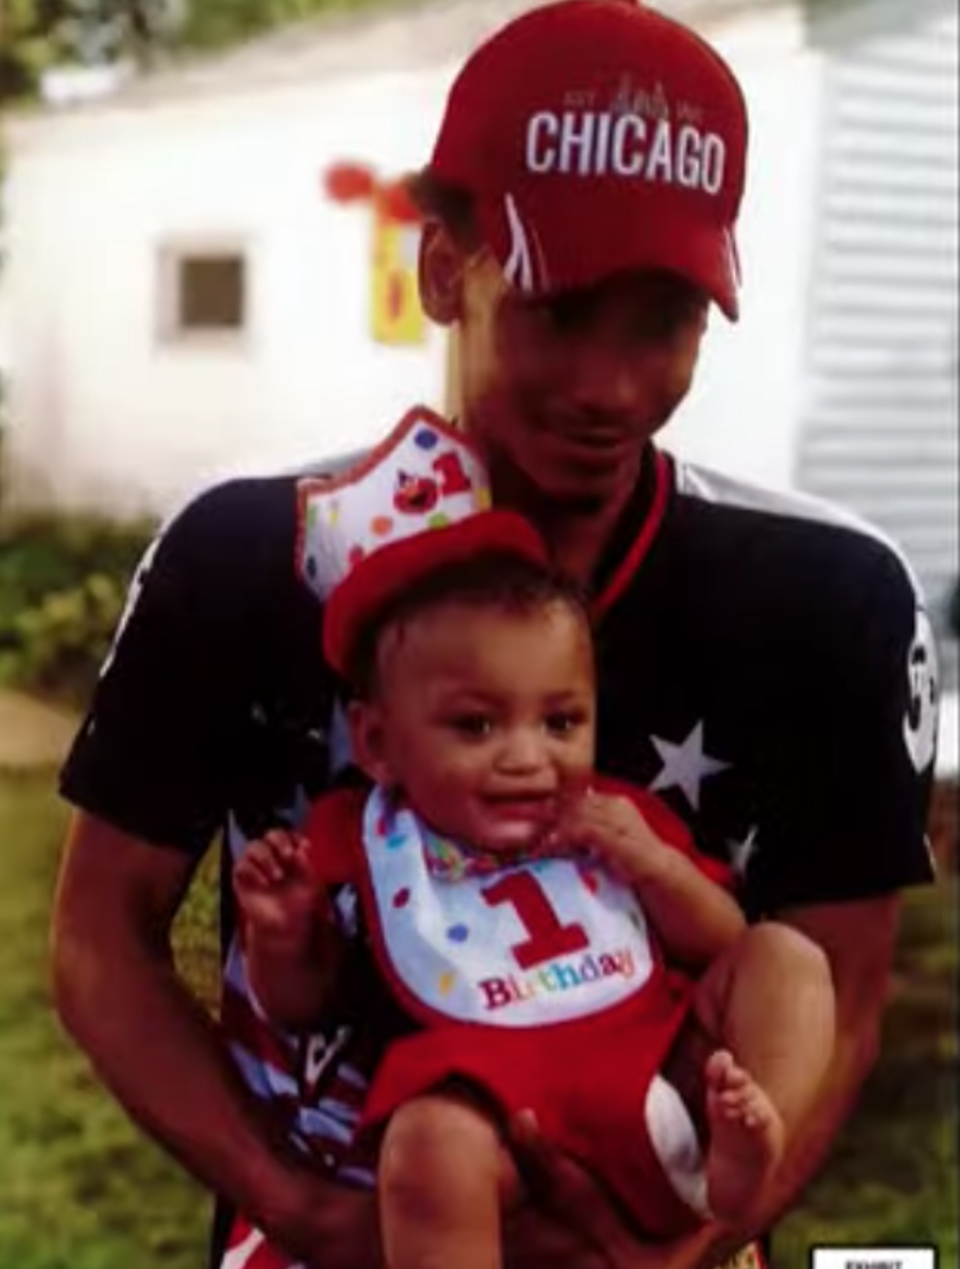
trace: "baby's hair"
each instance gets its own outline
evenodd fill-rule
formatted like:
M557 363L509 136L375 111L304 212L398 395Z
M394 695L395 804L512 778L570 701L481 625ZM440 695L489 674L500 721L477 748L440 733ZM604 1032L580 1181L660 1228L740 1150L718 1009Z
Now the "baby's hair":
M500 550L490 550L479 554L467 561L439 566L411 585L382 608L360 633L348 661L346 678L353 693L363 699L373 699L379 690L379 654L384 634L401 630L404 625L429 610L452 604L522 616L538 614L558 606L565 608L590 631L591 623L587 597L580 587L553 567Z

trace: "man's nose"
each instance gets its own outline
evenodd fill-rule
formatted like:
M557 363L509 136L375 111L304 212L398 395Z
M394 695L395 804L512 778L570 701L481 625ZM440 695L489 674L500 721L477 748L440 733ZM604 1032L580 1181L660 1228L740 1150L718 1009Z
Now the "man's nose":
M614 420L634 413L641 395L644 378L643 367L644 355L642 351L625 349L622 345L610 347L598 346L589 342L574 351L567 364L567 395L581 410Z

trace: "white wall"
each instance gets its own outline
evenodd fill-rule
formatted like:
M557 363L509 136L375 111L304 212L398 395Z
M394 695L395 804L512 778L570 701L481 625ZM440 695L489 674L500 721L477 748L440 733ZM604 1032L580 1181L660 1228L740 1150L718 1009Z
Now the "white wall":
M5 376L8 371L11 359L10 348L11 340L10 335L11 317L8 291L3 282L2 274L0 274L0 376Z
M11 302L16 306L13 455L40 455L52 493L68 503L99 498L125 509L149 500L165 506L227 464L248 467L296 462L365 444L413 399L441 400L444 345L435 331L423 349L376 347L369 338L368 294L370 217L366 209L334 206L322 194L322 172L330 160L356 156L392 172L417 164L426 150L441 96L438 71L430 77L375 79L323 88L286 89L184 109L167 108L66 120L35 136L17 159L10 195L12 232ZM157 248L172 237L203 241L205 235L243 239L250 243L252 329L243 347L162 346L157 337Z
M788 7L734 26L704 31L735 69L745 91L750 120L748 181L739 234L743 282L740 320L734 325L714 311L695 387L668 432L671 445L678 453L722 470L783 489L794 483L805 387L802 364L806 330L807 284L813 241L823 67L820 56L804 47L802 17Z

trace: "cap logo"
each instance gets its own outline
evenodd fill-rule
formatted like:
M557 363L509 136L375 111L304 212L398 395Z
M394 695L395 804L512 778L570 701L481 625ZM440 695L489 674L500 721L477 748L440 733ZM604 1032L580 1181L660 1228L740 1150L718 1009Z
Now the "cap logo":
M668 115L652 118L620 111L566 110L562 112L539 111L528 119L525 137L526 170L539 175L556 173L585 177L611 175L700 190L714 197L723 189L727 151L724 141L716 132L704 131L689 121L678 125Z
M621 80L620 84L611 102L610 110L620 114L635 114L655 119L669 117L671 112L669 102L662 84L658 82L652 91L634 85L631 76L625 75Z
M534 282L532 257L528 237L514 199L512 195L506 194L504 200L506 215L510 232L511 250L504 269L504 275L509 284L526 293L533 290Z

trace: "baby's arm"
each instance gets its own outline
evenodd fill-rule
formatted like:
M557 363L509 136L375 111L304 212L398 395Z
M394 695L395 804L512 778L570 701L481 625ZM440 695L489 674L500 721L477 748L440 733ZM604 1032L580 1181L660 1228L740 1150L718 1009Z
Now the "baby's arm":
M270 1019L289 1031L306 1029L316 1022L337 971L341 942L332 922L326 915L327 893L309 863L309 841L301 836L280 828L251 843L235 867L232 881L241 913L243 942L250 985Z
M571 846L588 847L616 866L637 892L667 956L692 967L706 965L735 941L745 929L745 919L735 899L701 870L688 854L664 842L650 827L636 804L627 797L591 791L566 811L557 829L557 841Z

